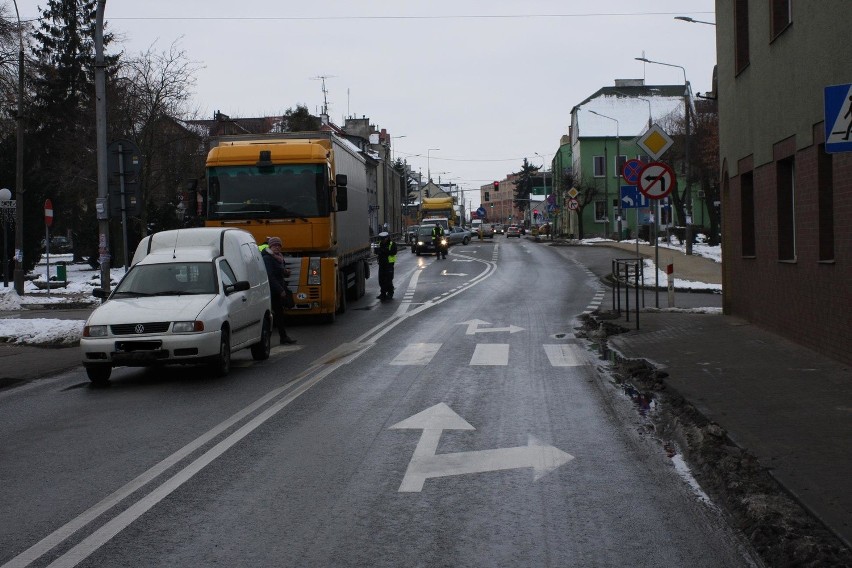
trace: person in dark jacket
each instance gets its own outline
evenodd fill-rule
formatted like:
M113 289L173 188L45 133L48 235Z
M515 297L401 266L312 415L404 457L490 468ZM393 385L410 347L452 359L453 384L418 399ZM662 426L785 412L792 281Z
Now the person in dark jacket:
M389 236L388 232L384 231L379 234L380 240L376 253L378 258L380 294L376 297L381 300L392 299L394 291L393 280L397 249L396 244Z
M267 271L269 282L274 325L278 330L281 344L293 344L297 342L288 336L284 327L284 304L286 284L284 280L289 272L286 268L282 251L282 240L277 237L270 237L267 241L268 247L262 250L261 254Z

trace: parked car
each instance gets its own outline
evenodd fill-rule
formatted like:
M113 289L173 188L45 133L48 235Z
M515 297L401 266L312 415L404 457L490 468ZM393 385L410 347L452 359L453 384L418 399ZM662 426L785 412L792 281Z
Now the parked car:
M436 248L432 236L433 225L421 225L419 228L416 240L412 246L413 252L419 256L422 254L432 253L441 254ZM442 238L444 247L442 252L445 257L446 255L446 247L448 247L448 242L446 236Z
M63 236L55 236L50 238L50 254L65 254L73 252L73 246L71 240ZM42 238L41 247L42 251L45 251L45 240Z
M519 226L515 225L510 225L506 231L506 237L508 238L512 237L516 237L520 239L521 235L521 230Z
M471 241L471 234L468 230L458 226L450 228L446 233L447 240L449 245L462 244L466 245Z
M272 321L270 291L265 265L252 235L238 228L192 228L157 233L141 240L133 258L132 266L104 303L94 310L85 324L80 342L82 361L90 380L96 384L107 384L113 367L205 363L215 375L222 376L229 372L232 351L250 347L253 359L262 360L269 358ZM103 289L95 289L92 294L102 299L107 296Z
M415 239L419 225L412 225L407 228L405 242L408 244L412 244Z

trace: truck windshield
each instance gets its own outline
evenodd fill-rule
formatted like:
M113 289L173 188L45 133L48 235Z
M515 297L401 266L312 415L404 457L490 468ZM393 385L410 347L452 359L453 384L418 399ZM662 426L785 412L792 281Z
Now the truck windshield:
M330 213L326 177L326 167L320 164L288 165L268 166L241 166L213 167L208 169L208 219L269 218L298 217L302 218L326 216Z

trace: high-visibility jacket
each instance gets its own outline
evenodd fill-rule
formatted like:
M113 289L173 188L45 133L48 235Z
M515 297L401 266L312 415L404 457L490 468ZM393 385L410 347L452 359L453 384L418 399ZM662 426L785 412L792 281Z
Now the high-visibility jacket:
M380 264L384 261L391 264L395 263L397 257L396 256L397 249L396 244L393 240L388 239L380 242L379 246L377 250L377 254Z

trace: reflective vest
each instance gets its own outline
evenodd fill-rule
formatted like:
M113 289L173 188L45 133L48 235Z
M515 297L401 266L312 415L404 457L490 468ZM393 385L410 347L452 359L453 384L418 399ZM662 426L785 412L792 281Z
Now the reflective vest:
M394 264L397 258L396 255L396 243L393 241L389 241L387 248L388 252L388 256L387 258L389 263Z

